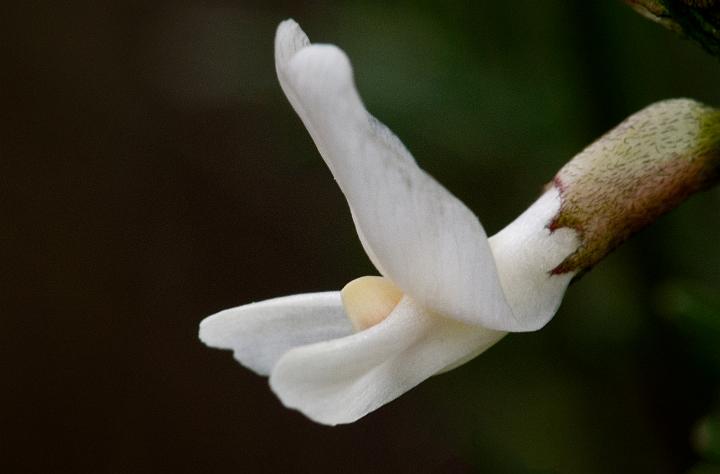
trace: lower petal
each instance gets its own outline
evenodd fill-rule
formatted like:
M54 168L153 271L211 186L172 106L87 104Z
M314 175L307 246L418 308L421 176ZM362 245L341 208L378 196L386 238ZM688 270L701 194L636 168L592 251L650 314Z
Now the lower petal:
M465 361L489 348L506 334L438 316L421 307L408 297L404 297L388 318L375 326L351 336L296 348L288 352L277 362L270 379L271 387L286 406L297 409L314 421L331 425L353 422L389 402L433 375Z
M261 375L268 375L277 361L286 352L295 347L348 336L353 333L353 327L346 315L341 302L340 291L302 294L271 299L226 310L205 318L200 324L199 337L207 346L233 350L235 359L248 368Z

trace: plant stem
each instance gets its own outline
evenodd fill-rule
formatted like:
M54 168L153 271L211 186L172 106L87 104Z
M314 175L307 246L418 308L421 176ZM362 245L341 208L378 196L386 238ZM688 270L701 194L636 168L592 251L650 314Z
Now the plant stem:
M702 46L706 51L720 59L720 0L624 0L639 13L673 31L693 40Z

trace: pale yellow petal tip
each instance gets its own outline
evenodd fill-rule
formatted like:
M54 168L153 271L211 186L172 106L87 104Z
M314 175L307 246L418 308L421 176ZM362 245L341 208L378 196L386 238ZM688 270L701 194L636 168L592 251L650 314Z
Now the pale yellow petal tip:
M403 292L388 279L377 276L364 276L349 282L341 291L342 302L346 312L354 327L358 331L366 329L379 323L389 315L402 298Z

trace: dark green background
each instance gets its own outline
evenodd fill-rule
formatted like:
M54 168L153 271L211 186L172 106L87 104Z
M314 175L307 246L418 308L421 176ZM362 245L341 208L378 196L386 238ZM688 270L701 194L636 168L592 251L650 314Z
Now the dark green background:
M433 379L354 425L332 428L317 425L280 405L263 380L237 365L229 353L207 349L196 339L197 324L204 316L231 306L278 295L340 288L352 278L374 272L357 239L342 196L276 82L271 48L276 24L293 16L315 41L336 43L353 59L359 89L369 109L397 133L422 165L473 209L491 235L524 210L565 161L625 117L653 101L685 95L720 107L720 62L617 2L531 1L504 2L281 2L32 2L3 7L1 22L0 234L2 258L0 468L4 472L495 472L634 473L720 472L720 399L720 189L698 195L633 239L570 288L558 316L540 332L510 336L469 365Z

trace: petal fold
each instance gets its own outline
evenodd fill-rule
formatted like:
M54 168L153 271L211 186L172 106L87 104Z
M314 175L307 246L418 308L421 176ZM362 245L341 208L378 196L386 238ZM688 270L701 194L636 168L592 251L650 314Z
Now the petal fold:
M296 23L290 20L280 24L276 37L276 68L282 88L306 127L348 201L358 234L366 252L379 271L420 304L448 318L493 329L517 331L538 329L535 318L524 320L516 315L507 303L486 234L476 216L461 202L418 166L409 152L392 132L367 112L356 90L350 61L341 50L332 45L312 45Z
M222 311L206 318L200 323L199 336L202 342L211 347L233 350L235 359L248 368L261 375L268 376L279 358L291 349L300 346L347 336L353 333L353 328L342 306L340 291L302 294L271 299Z
M553 270L581 246L581 242L576 231L569 228L550 229L549 225L560 210L562 202L559 189L552 185L544 194L510 224L489 239L507 300L519 320L525 322L528 328L538 329L543 326L552 318L559 307L567 287L577 272L554 274Z
M314 421L332 425L352 422L396 398L429 377L468 360L491 346L506 334L440 317L424 309L408 297L404 297L389 317L377 325L351 336L301 347L289 351L280 359L272 372L270 380L271 387L286 406L297 409Z

